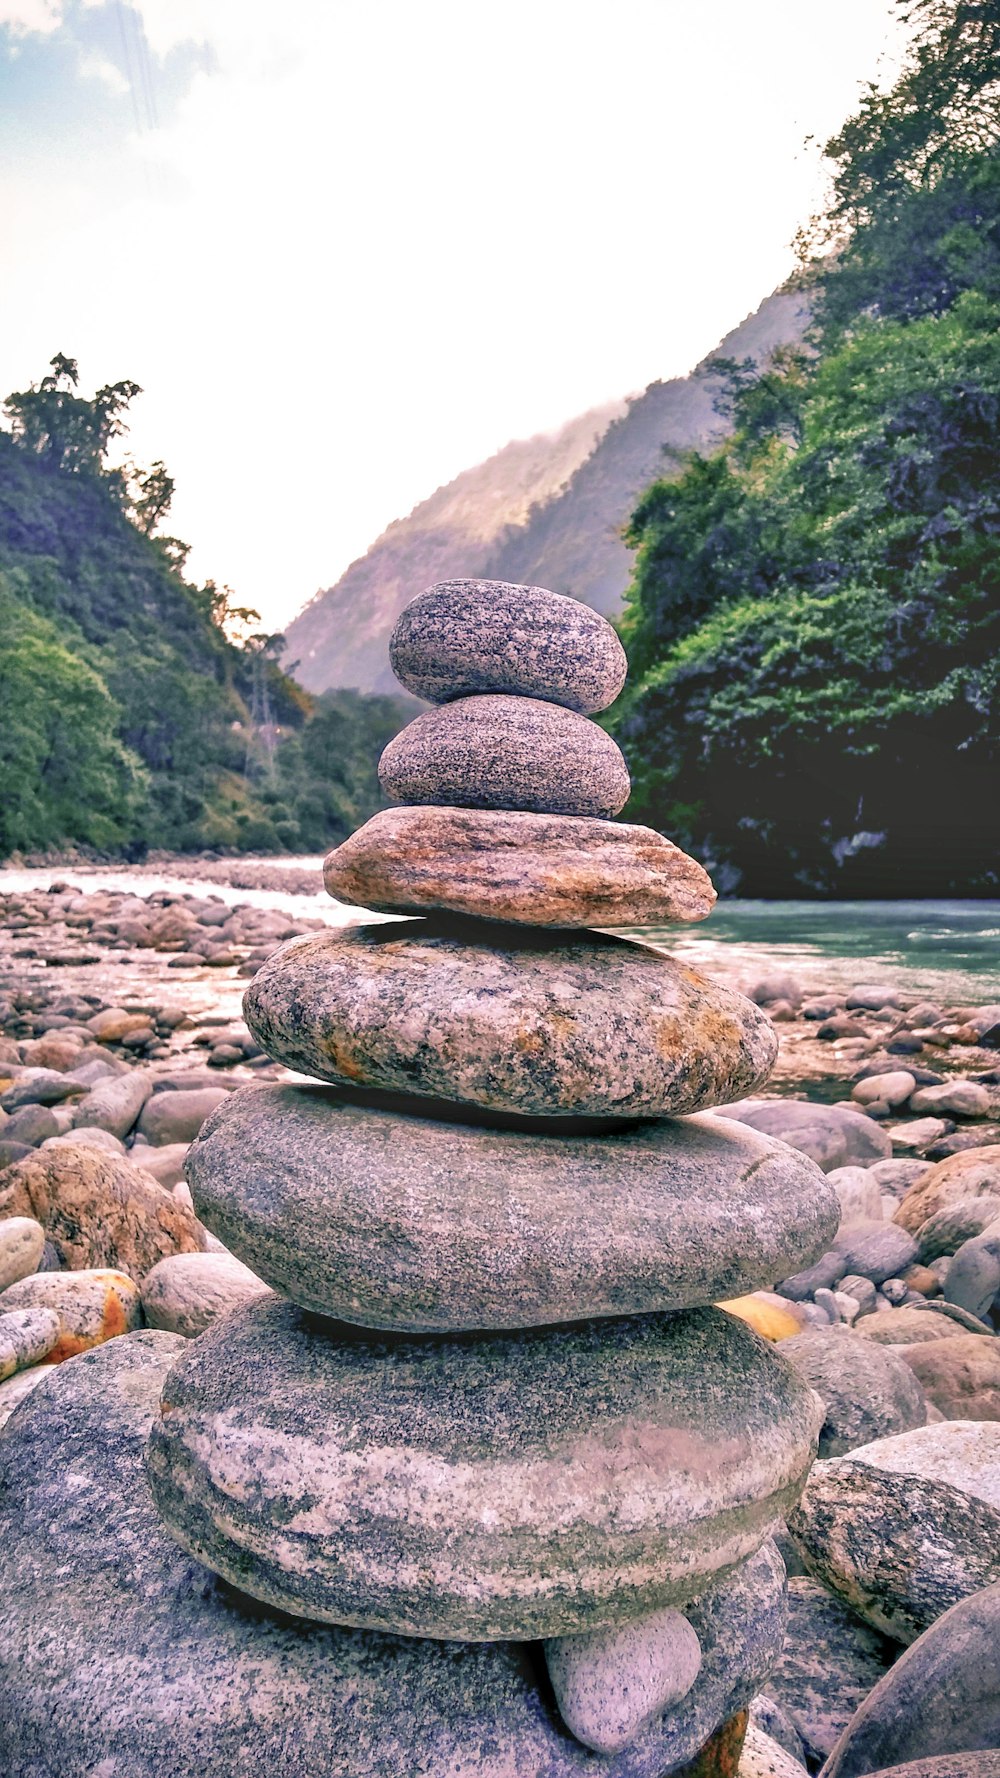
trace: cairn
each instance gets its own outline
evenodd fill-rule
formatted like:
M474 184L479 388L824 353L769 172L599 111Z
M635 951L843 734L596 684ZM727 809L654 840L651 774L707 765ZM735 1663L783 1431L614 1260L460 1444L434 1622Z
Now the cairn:
M838 1219L835 1196L811 1161L746 1126L700 1114L758 1089L775 1059L774 1029L755 1005L650 946L600 929L703 919L716 897L702 867L653 831L614 822L630 791L624 757L592 717L619 694L627 665L615 632L592 609L539 588L463 580L430 588L402 612L391 643L396 677L432 705L385 749L379 776L400 806L379 814L325 860L331 894L400 919L294 938L266 961L244 999L247 1025L272 1058L326 1085L269 1085L237 1091L212 1115L191 1152L188 1169L198 1215L275 1291L193 1342L168 1376L146 1461L164 1524L184 1548L245 1594L301 1619L375 1633L365 1658L389 1695L405 1638L435 1639L454 1673L470 1644L486 1645L457 1724L424 1713L414 1746L379 1749L377 1698L356 1770L389 1775L509 1773L517 1778L653 1778L684 1765L759 1688L782 1643L784 1570L770 1536L798 1498L815 1451L819 1402L774 1350L716 1303L799 1270L827 1246ZM532 1725L517 1745L496 1744L514 1673Z

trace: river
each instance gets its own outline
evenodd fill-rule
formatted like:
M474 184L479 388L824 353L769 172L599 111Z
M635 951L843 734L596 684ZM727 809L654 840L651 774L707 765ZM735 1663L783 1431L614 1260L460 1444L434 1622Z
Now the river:
M708 921L698 926L649 929L644 934L718 979L744 986L763 973L790 972L810 991L844 990L863 980L888 982L905 992L944 1003L979 1003L1000 999L1000 901L754 901L733 899L720 902ZM320 856L273 859L238 859L185 871L184 865L131 868L85 867L0 869L0 893L44 887L57 880L78 884L81 890L111 889L147 895L158 889L215 895L227 902L279 907L294 917L323 919L335 927L377 917L333 901L322 891ZM259 877L281 886L241 887L220 879L230 872L250 882ZM236 985L216 980L221 1005L228 1014ZM133 967L142 954L133 952Z

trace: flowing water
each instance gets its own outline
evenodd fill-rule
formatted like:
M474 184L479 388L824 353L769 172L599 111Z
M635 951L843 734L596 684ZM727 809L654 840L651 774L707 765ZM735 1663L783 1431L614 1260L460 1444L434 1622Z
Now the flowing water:
M843 902L726 900L703 925L647 929L644 934L714 977L745 987L764 974L792 973L809 992L842 991L860 982L885 982L909 994L950 1005L1000 1001L1000 902L944 900ZM81 890L111 889L146 895L160 889L216 896L228 903L281 908L295 918L321 918L335 927L377 917L335 902L322 891L320 856L282 859L232 860L232 873L273 880L274 888L244 888L185 872L182 860L176 867L110 868L94 867L0 870L0 893L44 887L57 880L78 884ZM235 1011L244 982L227 979L231 971L206 971L170 979L178 999L197 987L199 1003L209 1012L214 994L222 1017ZM165 961L149 953L134 952L106 965L117 974L131 972L133 994ZM90 977L105 976L105 964L99 964Z

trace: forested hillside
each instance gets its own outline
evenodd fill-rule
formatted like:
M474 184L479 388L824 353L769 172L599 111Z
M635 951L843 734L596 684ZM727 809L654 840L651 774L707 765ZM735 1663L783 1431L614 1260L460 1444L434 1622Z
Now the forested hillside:
M274 660L281 640L254 630L255 613L232 611L226 594L183 578L184 545L155 533L168 514L173 482L161 463L146 472L108 468L108 451L138 390L125 381L85 398L78 393L76 364L59 356L37 386L10 396L5 407L11 430L0 432L0 777L0 854L77 844L138 857L150 846L174 849L315 850L347 832L379 805L375 765L380 748L407 718L409 701L341 693L315 701L280 671ZM244 635L242 647L226 636L226 620Z
M997 692L1000 625L1000 10L997 0L911 0L902 9L914 32L907 64L891 93L871 89L827 150L832 172L830 203L803 238L803 275L816 319L804 349L778 351L766 365L730 361L723 404L734 431L714 452L689 453L679 473L653 484L634 511L628 539L638 552L622 628L632 662L629 688L610 720L629 758L636 786L629 815L663 829L703 858L729 893L923 896L994 893L1000 877Z

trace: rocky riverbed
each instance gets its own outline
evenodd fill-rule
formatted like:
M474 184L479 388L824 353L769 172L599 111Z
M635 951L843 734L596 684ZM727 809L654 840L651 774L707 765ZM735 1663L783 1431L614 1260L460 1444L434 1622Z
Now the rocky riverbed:
M839 1228L814 1263L726 1305L780 1351L824 1404L818 1461L779 1541L792 1575L784 1652L753 1706L740 1771L746 1778L784 1778L825 1767L831 1778L942 1756L924 1771L987 1778L1000 1738L1000 1687L990 1649L1000 1618L1000 1005L921 1001L901 985L859 975L854 985L824 994L783 973L740 983L775 1024L779 1059L765 1089L715 1115L782 1141L817 1165L839 1200ZM37 1388L52 1401L49 1444L33 1460L53 1467L42 1502L26 1469L6 1478L9 1496L24 1491L12 1566L38 1562L40 1599L60 1567L43 1552L52 1516L70 1511L75 1415L105 1413L124 1469L93 1472L110 1538L127 1467L136 1469L160 1377L182 1344L272 1292L254 1270L200 1223L184 1173L189 1148L208 1118L239 1089L300 1093L299 1076L263 1055L240 1014L242 992L286 939L328 930L327 920L260 903L303 888L301 868L279 866L267 882L254 867L254 902L234 900L231 864L203 894L161 888L84 889L63 879L0 897L0 1420ZM142 1613L106 1599L109 1674L132 1636L167 1641L184 1611L166 1555L150 1562ZM410 1679L415 1690L444 1686L428 1644L400 1642L400 1660L425 1663ZM268 1658L290 1684L301 1645L277 1627ZM127 1335L117 1371L61 1368ZM340 1685L363 1671L362 1642L332 1646ZM513 1677L498 1666L475 1679L518 1713ZM227 1602L233 1666L257 1660ZM130 1368L151 1378L149 1410L139 1411ZM674 1257L677 1281L703 1258L693 1250ZM156 1551L163 1536L152 1514L139 1542ZM614 1255L595 1247L591 1272L609 1271ZM343 1248L322 1263L346 1263L352 1224L346 1217ZM198 1636L221 1634L200 1618ZM933 1703L947 1691L947 1720Z

